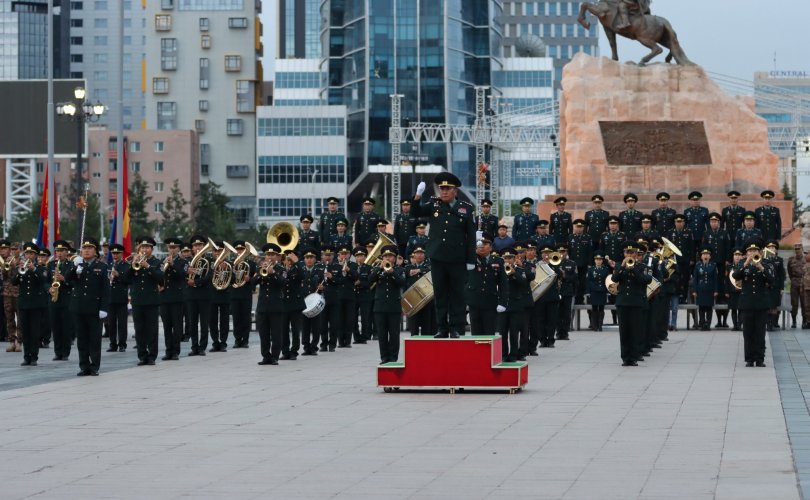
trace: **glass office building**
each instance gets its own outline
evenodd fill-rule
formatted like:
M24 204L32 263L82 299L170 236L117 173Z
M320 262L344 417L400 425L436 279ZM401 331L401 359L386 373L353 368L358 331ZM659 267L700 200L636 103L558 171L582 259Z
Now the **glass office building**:
M321 4L321 15L326 21L321 32L323 56L321 62L321 98L329 105L347 105L347 181L353 188L352 197L365 188L360 186L369 165L390 165L391 153L388 134L391 121L391 94L402 94L402 116L404 122L413 121L459 124L473 123L475 113L475 86L492 84L491 73L500 69L502 1L498 0L324 0ZM430 163L444 166L460 177L465 187L474 192L474 148L467 145L422 144L420 153L428 155Z
M35 79L47 79L47 12L48 4L47 0L0 0L0 80ZM61 14L54 16L54 78L69 78L69 9L63 8ZM54 4L60 5L58 0Z
M279 11L278 16L278 59L308 59L321 57L321 50L320 33L321 25L320 8L321 0L278 0Z
M562 76L562 68L579 52L584 52L590 55L599 56L598 45L600 24L592 15L587 14L592 26L586 31L577 21L582 1L565 0L549 1L504 0L504 5L502 23L504 27L504 57L517 57L515 46L521 36L537 36L545 42L548 56L554 59L554 75L555 87L559 89Z

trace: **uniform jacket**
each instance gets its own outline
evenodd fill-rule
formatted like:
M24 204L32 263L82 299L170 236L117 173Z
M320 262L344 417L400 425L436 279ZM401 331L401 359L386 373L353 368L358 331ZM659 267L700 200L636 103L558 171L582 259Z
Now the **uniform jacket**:
M750 229L742 228L737 231L735 238L735 247L744 247L746 241L752 238L762 239L763 237L762 231L757 227Z
M353 230L355 245L365 245L369 238L377 232L376 226L381 217L372 211L370 212L361 212L354 221Z
M710 229L704 233L702 247L708 247L712 250L711 257L711 261L722 264L732 261L732 250L727 233L723 230L718 228L717 231Z
M412 214L399 213L395 218L394 223L394 236L396 243L400 246L407 245L410 237L415 235L417 220Z
M531 292L528 278L525 270L522 266L515 264L513 273L507 277L508 303L499 305L505 305L508 312L519 312L524 310L532 304Z
M475 216L475 223L476 229L493 235L497 234L497 227L499 224L499 220L497 216L492 214L486 215Z
M94 259L91 263L85 262L78 266L72 266L64 276L73 288L69 310L74 313L94 315L98 315L99 311L108 311L110 296L110 286L107 265L98 259ZM78 273L79 266L83 271Z
M576 264L577 268L586 268L593 259L593 244L589 235L585 233L579 235L573 234L568 237L568 255Z
M651 270L646 268L643 264L638 263L631 269L621 267L618 263L613 273L612 278L614 282L618 283L618 293L616 296L615 303L617 307L636 307L645 308L648 304L646 293L647 286L652 280Z
M608 230L608 224L609 212L602 209L593 209L595 210L590 210L585 213L586 232L591 238L593 242L599 242L602 234Z
M108 265L108 272L113 268L117 270L118 276L111 278L110 293L110 304L127 304L129 301L129 283L125 276L126 271L130 266L126 261L122 260L121 262L114 262Z
M474 263L476 232L474 222L474 207L465 201L457 200L449 204L443 203L438 197L433 197L415 204L412 209L415 216L421 216L430 217L430 232L426 250L427 256L435 267L437 262L466 263Z
M539 222L539 217L533 213L526 214L520 213L514 217L512 232L512 237L516 241L524 241L534 234L537 222Z
M15 268L11 272L11 283L18 288L19 292L17 303L17 307L21 310L46 309L49 301L49 296L44 285L48 283L48 270L43 266L39 266L35 264L34 268L29 270L24 273L20 273Z
M367 264L357 265L357 278L354 284L355 288L356 299L360 302L368 302L373 301L374 293L371 287L370 275L373 268Z
M52 302L49 297L48 303L51 308L64 308L69 307L71 294L71 285L66 281L62 281L59 290L58 298L57 302ZM72 264L70 260L59 261L55 259L47 263L47 285L45 288L47 291L53 281L55 270L58 263L60 274L64 277L67 270Z
M590 304L595 305L605 305L607 302L607 296L608 292L605 283L606 278L610 275L610 268L604 264L598 267L594 265L587 268L586 275L586 293L590 295Z
M152 255L147 261L150 267L141 269L136 271L130 266L125 271L124 277L130 284L130 288L131 302L133 306L147 306L160 304L159 287L163 281L165 276L161 268L162 262Z
M684 215L686 219L686 227L691 233L694 240L702 240L704 233L709 227L709 210L705 207L700 206L698 207L689 207L684 210Z
M414 247L418 245L424 248L427 244L428 238L426 235L414 235L409 238L407 244L406 249L406 253L405 257L408 258L410 255Z
M186 270L187 263L185 259L179 255L174 258L164 274L163 286L160 292L160 302L164 304L182 303L183 299L184 291L187 286L186 279L187 279ZM161 271L165 263L161 262L160 265ZM121 273L126 272L122 269ZM125 264L128 268L128 264Z
M215 259L209 254L204 257L209 263L205 272L200 275L193 275L193 286L186 286L184 300L206 301L210 300L210 290L213 271L211 268ZM191 262L190 260L184 264L184 272L188 279Z
M739 297L738 305L738 309L743 310L768 310L770 307L767 297L774 282L774 277L773 268L766 264L761 271L755 265L749 265L743 266L743 261L741 261L739 266L734 269L732 276L737 280L742 280L742 290Z
M608 231L603 234L600 241L600 251L603 253L605 257L617 262L621 261L623 257L623 246L626 241L626 236L624 232L620 231L612 232Z
M466 303L470 306L495 311L497 305L508 306L508 298L506 276L503 270L503 260L493 256L481 257L476 254L475 268L467 272L467 281L465 287L465 293Z
M781 240L782 236L782 231L780 210L776 207L772 206L761 206L755 210L755 215L756 227L761 230L765 240Z
M550 218L549 231L558 243L562 243L567 241L568 237L572 232L572 217L570 213L564 211L562 212L557 211L551 214ZM524 241L527 238L525 238L517 241Z
M370 279L372 283L376 283L373 311L376 313L401 313L401 289L405 283L405 276L403 268L398 266L394 266L392 272L384 272L381 266L373 268Z
M706 307L710 307L714 305L714 294L719 293L718 286L718 273L717 264L714 262L703 263L702 261L696 264L693 274L693 280L692 285L697 295L695 302L698 306Z
M320 244L321 240L320 235L317 231L311 229L307 231L302 230L304 229L299 229L299 242L296 247L296 251L300 251L304 248L308 247L315 250L317 252L320 248Z
M651 215L653 219L653 228L660 234L669 234L674 228L674 220L676 215L676 211L669 207L664 208L658 208L652 211Z
M578 272L576 263L567 257L558 267L562 272L562 277L557 279L560 285L560 296L575 296L578 280Z
M619 221L620 231L630 235L634 235L641 230L641 223L642 213L636 209L630 209L619 212Z
M743 227L743 219L746 209L738 205L736 206L728 206L723 209L721 214L722 218L722 228L727 232L730 241L734 241L736 237L737 231Z
M330 242L333 235L337 234L336 225L336 220L345 218L345 215L341 211L331 212L327 210L322 213L319 220L318 229L319 237L321 242Z
M256 309L256 313L279 313L284 312L284 293L283 289L286 276L286 269L281 265L277 263L272 266L273 272L264 277L258 272L252 277L251 281L259 287L258 299Z

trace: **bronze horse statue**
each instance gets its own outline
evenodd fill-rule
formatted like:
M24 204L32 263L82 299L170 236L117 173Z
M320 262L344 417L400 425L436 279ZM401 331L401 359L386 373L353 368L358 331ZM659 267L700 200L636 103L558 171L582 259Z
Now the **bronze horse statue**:
M639 65L643 66L663 51L659 45L666 47L671 51L666 58L667 64L674 58L678 65L687 65L694 64L688 58L680 45L675 31L667 19L650 14L648 7L640 6L629 18L629 26L621 27L622 23L619 12L619 4L626 0L600 0L597 4L583 2L580 9L578 21L585 29L590 29L590 23L586 18L586 12L589 12L598 18L604 29L612 50L612 60L619 61L616 40L617 34L633 40L637 40L652 51L640 60Z

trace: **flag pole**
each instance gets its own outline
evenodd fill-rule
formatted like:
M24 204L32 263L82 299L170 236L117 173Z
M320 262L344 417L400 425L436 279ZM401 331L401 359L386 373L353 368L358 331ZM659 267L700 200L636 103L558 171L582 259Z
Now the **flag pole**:
M47 54L47 98L48 102L46 107L47 119L47 168L46 181L48 185L44 189L47 199L43 199L41 203L46 203L48 207L47 218L47 233L46 242L48 246L53 244L56 225L54 205L50 200L56 197L55 189L51 189L51 185L54 184L54 142L55 138L54 126L55 115L54 96L54 56L54 45L53 6L54 0L48 0L47 13L47 41L48 45ZM37 175L33 171L32 176Z

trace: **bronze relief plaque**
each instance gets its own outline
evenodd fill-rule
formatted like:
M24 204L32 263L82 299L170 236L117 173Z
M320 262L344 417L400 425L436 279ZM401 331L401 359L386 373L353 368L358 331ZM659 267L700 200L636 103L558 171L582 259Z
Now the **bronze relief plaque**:
M712 165L711 153L703 121L599 121L607 161L609 165L642 166L683 165Z

